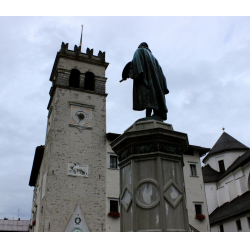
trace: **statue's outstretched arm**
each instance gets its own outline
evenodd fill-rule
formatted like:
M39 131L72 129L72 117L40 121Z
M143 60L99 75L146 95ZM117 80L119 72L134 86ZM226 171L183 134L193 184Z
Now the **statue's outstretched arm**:
M119 81L121 82L125 80L127 80L127 78L131 78L131 71L130 73L131 66L131 62L127 63L123 70L122 75L122 80Z

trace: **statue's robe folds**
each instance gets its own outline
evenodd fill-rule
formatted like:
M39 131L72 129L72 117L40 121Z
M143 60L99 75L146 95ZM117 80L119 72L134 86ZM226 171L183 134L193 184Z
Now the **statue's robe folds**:
M132 61L129 73L130 77L134 80L133 87L133 110L136 110L140 111L149 108L156 110L165 115L168 111L165 100L165 94L169 93L167 85L166 79L159 64L157 60L150 51L145 48L138 48L135 53Z

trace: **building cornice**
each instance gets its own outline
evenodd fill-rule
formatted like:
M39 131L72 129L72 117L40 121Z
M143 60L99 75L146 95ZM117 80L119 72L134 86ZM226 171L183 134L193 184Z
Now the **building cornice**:
M56 90L56 88L66 89L75 91L88 93L93 95L97 95L107 97L108 95L107 93L103 94L92 91L87 90L80 88L75 88L67 86L61 85L55 85L51 87L50 92L50 98L47 108L49 110L51 104Z

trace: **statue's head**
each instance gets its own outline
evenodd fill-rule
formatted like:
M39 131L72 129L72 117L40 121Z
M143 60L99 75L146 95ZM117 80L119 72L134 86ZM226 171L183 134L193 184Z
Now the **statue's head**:
M145 42L141 43L138 47L139 48L144 48L150 51L151 53L151 50L149 48L147 43Z

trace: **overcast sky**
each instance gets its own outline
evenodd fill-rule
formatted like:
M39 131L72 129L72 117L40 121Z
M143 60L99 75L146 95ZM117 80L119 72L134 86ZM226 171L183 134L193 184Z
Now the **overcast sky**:
M69 49L73 50L75 44L79 45L81 25L84 24L82 51L85 53L87 47L94 50L94 55L98 54L99 50L106 52L106 61L110 63L106 71L107 83L107 132L121 133L138 119L144 117L145 112L132 111L132 79L119 83L123 67L132 59L134 52L141 42L147 42L153 54L158 60L166 77L170 93L166 97L166 101L169 112L167 123L173 124L174 130L187 133L190 144L211 148L220 136L224 126L226 132L247 146L250 146L250 118L249 114L250 98L250 17L245 17L0 17L0 87L0 113L1 117L0 130L0 219L5 217L17 219L19 209L19 218L26 219L30 218L33 188L28 186L36 146L44 144L47 119L47 108L51 83L49 79L56 54L59 50L62 42L69 43Z

